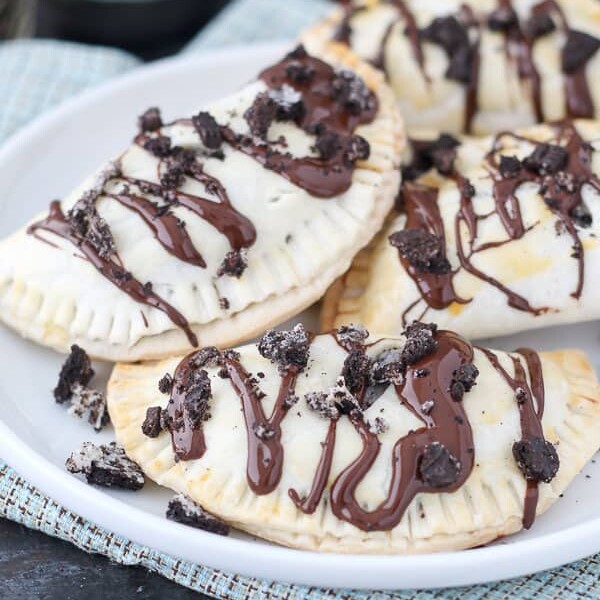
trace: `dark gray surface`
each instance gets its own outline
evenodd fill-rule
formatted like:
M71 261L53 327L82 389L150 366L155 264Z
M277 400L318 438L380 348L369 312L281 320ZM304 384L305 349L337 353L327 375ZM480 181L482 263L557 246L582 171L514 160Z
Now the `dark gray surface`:
M69 544L0 518L0 599L5 600L201 600L208 600L207 596L188 590L142 568L120 566L99 555L89 555Z

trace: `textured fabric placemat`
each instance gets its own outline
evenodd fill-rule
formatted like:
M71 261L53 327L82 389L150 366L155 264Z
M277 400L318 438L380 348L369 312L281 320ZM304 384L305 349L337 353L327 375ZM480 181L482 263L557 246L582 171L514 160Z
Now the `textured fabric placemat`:
M235 575L179 560L131 541L98 527L54 502L32 486L7 465L0 461L0 515L29 527L70 542L85 551L103 554L122 564L143 566L189 588L226 600L258 599L313 600L321 599L374 600L409 599L473 600L483 598L495 600L526 599L600 598L600 554L557 569L505 582L446 590L385 592L359 592L347 590L326 590L264 581ZM127 71L139 64L137 59L119 50L44 40L29 40L0 43L0 141L44 111L85 88ZM193 52L227 45L292 38L298 31L324 14L331 6L326 0L236 0L193 40L184 51Z

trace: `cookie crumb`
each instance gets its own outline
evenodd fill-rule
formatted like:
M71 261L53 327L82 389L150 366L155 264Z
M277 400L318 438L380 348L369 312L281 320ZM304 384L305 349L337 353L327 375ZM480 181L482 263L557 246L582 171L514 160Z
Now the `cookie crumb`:
M123 448L114 442L104 445L95 445L89 442L84 442L79 450L72 453L65 463L66 469L70 472L75 474L79 473L84 474L88 483L104 487L114 487L136 491L144 487L144 474L138 465L127 457Z
M459 476L461 467L460 463L444 445L439 442L432 442L426 446L419 463L419 473L424 483L428 486L434 488L442 488L447 487L455 483Z
M196 115L192 117L192 123L200 137L203 144L206 148L213 150L218 150L221 146L223 141L220 128L214 117L205 111L201 111Z
M70 353L60 371L58 384L54 390L54 397L57 403L64 403L71 399L73 386L77 384L85 387L90 382L95 373L92 367L90 359L84 349L75 344L71 346Z
M145 419L141 427L143 434L150 438L157 438L163 429L163 425L165 425L165 419L162 418L162 409L158 406L154 406L147 409Z
M176 494L169 502L166 514L166 518L175 522L197 528L212 533L225 536L229 534L230 528L226 523L206 511L198 504L183 494Z
M173 379L170 373L166 373L158 382L158 387L159 391L163 394L170 394L172 390L173 384Z
M217 277L225 276L225 275L237 278L241 277L248 265L245 250L231 250L226 254L224 259L217 271Z
M518 441L514 443L512 448L513 456L519 468L528 481L543 482L548 483L554 478L558 471L560 464L559 458L555 447L549 442L540 437L534 437L534 438Z
M149 107L143 114L138 117L138 126L141 132L153 132L161 128L163 125L160 109L156 107Z
M301 372L305 368L308 362L310 345L310 339L309 335L302 324L298 324L291 330L284 331L272 330L267 331L260 340L257 345L259 353L264 357L277 364L279 370L282 374L288 371L291 366Z
M474 385L476 385L476 380L479 375L479 371L475 365L468 363L461 366L453 372L450 390L451 396L457 402L462 401L465 393L471 390Z
M397 248L401 256L407 260L410 265L419 271L437 274L446 274L450 272L451 266L444 254L444 249L442 241L439 237L432 233L418 229L406 229L392 233L388 238L391 245Z
M432 353L437 347L437 341L434 339L437 332L437 325L418 322L414 322L406 328L402 334L407 338L406 342L402 350L402 359L405 364L410 365L414 364L426 356Z
M72 386L72 391L71 404L68 410L68 414L81 418L87 414L88 418L88 423L92 425L95 431L98 432L102 430L104 426L108 424L110 420L105 395L101 392L77 383Z

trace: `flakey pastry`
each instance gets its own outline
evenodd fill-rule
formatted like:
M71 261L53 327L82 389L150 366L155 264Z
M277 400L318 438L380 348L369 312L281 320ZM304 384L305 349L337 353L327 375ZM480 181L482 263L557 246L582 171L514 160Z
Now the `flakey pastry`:
M533 525L535 517L549 508L600 445L600 390L594 373L584 354L571 350L541 353L523 348L511 354L475 347L453 332L438 330L435 325L413 323L400 338L380 338L357 326L344 327L330 334L310 336L300 324L288 332L270 331L257 344L224 351L207 347L186 357L144 364L116 366L109 383L108 402L118 441L149 478L188 497L234 527L288 546L321 551L365 553L409 553L459 549L475 546Z
M360 321L372 330L397 334L414 319L428 318L471 339L505 334L550 325L577 322L600 318L600 291L596 283L600 275L600 123L596 121L564 121L491 137L459 140L444 134L433 140L413 140L412 162L405 168L398 215L392 218L376 241L356 258L350 271L329 290L321 316L324 328Z
M600 114L600 6L596 0L358 0L346 2L327 19L307 32L305 38L312 43L334 39L350 47L361 57L384 71L397 97L409 131L420 129L484 134L562 118L593 118Z
M397 192L399 156L404 144L402 126L392 94L380 74L337 44L316 59L300 46L236 94L189 118L164 124L158 109L150 109L140 118L139 131L131 146L61 202L53 201L49 209L0 244L0 319L27 337L65 352L75 342L96 357L114 360L137 360L180 354L200 344L232 344L248 339L296 313L321 297L333 280L347 269L354 255L380 228Z

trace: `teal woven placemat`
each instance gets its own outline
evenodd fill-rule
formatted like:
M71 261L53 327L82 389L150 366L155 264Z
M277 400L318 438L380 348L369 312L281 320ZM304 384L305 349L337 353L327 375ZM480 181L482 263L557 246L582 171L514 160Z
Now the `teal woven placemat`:
M495 600L544 600L570 598L600 598L600 554L557 569L510 581L448 590L384 592L359 592L348 590L329 590L282 584L238 576L179 560L138 544L98 527L65 509L33 487L8 466L0 462L0 515L29 527L70 542L85 551L103 554L122 564L143 566L185 586L212 596L229 600L256 599L314 600L321 599L374 600L409 599L473 600L483 598ZM134 68L138 63L136 58L117 50L59 42L34 40L0 43L0 141L47 109L83 89ZM289 38L331 8L326 0L236 0L185 49L188 53L226 45Z

